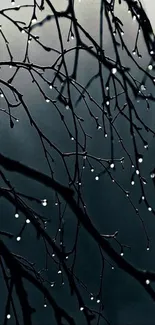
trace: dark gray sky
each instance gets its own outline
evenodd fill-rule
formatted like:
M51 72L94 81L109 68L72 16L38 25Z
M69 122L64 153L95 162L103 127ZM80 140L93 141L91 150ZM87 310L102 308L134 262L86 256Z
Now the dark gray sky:
M125 257L139 268L155 268L154 256L155 250L155 241L154 237L155 229L154 215L150 213L144 205L140 205L140 213L146 224L151 242L150 251L146 251L146 241L140 221L129 201L117 185L112 183L108 175L103 175L97 183L94 177L102 170L96 163L94 173L90 172L89 166L84 170L83 187L84 196L88 211L96 227L104 234L113 233L118 230L121 243L131 246L131 250L125 248ZM113 271L109 265L105 262L105 272L103 284L103 301L105 308L105 316L111 321L111 325L150 325L154 324L155 311L153 302L136 281L124 273L116 267ZM14 109L14 114L19 120L13 129L9 129L9 121L7 116L0 111L1 152L9 157L20 161L45 173L49 173L41 145L35 130L31 127L27 117L21 106ZM51 105L45 102L26 71L20 70L13 83L22 93L31 113L43 131L61 150L66 152L75 150L75 144L69 139L57 113ZM96 293L98 289L101 264L98 250L86 232L81 230L78 245L78 251L76 267L77 274L82 281L86 282L90 292ZM29 195L34 195L40 199L48 198L48 206L33 204L37 211L50 219L51 223L47 226L47 230L53 239L57 227L58 213L54 193L50 190L21 176L8 173L9 178L17 189ZM44 268L45 263L45 252L43 242L36 241L36 234L30 223L26 228L19 243L15 240L6 242L12 250L27 257L31 261L35 261L38 269ZM70 297L66 280L63 286L54 263L49 263L47 274L49 281L55 281L55 286L51 289L62 306L67 309L76 320L78 325L83 325L84 320L74 297ZM90 119L84 105L80 103L76 112L83 117L85 130L92 136L92 140L88 140L88 149L91 154L108 158L110 154L110 140L103 137L103 132L98 130ZM99 36L99 7L100 1L81 0L81 2L76 1L76 12L79 21L97 41ZM31 299L31 303L37 310L34 316L34 325L46 325L55 324L53 318L51 310L48 306L44 309L44 299L40 294L27 284ZM24 55L26 38L24 34L20 34L7 20L2 19L1 24L10 44L15 60L22 60ZM14 218L14 208L1 198L0 205L0 226L2 230L6 230L18 234L25 220L21 214L18 220ZM137 180L135 186L130 185L132 169L126 158L123 171L119 163L113 175L125 190L129 190L135 206L139 208L138 201L141 194ZM146 191L153 208L154 202L154 193L149 180L149 173L154 166L155 146L151 137L147 134L147 140L149 144L149 151L144 150L139 140L138 145L144 156L144 162L142 168L143 175L148 181ZM97 70L97 66L93 58L82 52L78 72L78 81L84 86ZM49 22L42 28L38 28L34 31L46 45L59 49L59 42L54 24ZM126 13L126 8L123 4L120 10L118 5L118 14L125 24L125 35L131 52L134 45L136 24ZM37 45L32 42L30 49L30 60L38 64L51 64L57 55L46 53ZM66 245L70 248L74 240L75 230L75 218L69 210L65 216ZM133 154L129 129L121 117L116 124L128 151ZM145 103L136 103L137 110L141 110L141 117L153 128L154 126L154 104L146 114ZM55 155L56 161L54 165L55 178L64 184L67 180L60 159ZM112 45L106 25L104 31L104 45L108 55L113 56ZM101 102L101 96L98 79L94 81L89 90L95 99ZM74 39L71 45L66 42L69 24L62 20L61 25L63 32L64 43L66 47L74 45ZM13 17L27 22L31 14L29 10L22 10L19 16L16 12ZM2 38L0 38L0 61L8 60L7 53ZM115 149L115 158L119 158L125 155L116 137L114 141ZM149 61L142 39L139 44L143 54L142 65L146 66ZM11 75L14 68L5 67L1 69L1 78L7 79ZM152 23L153 11L155 5L152 1L142 0L148 3L147 10ZM0 323L2 323L6 295L5 290L1 297L2 303L0 314ZM65 9L67 1L60 2L56 0L52 2L58 10ZM83 295L93 308L97 307L96 302L90 302L89 295L83 290ZM72 69L74 58L71 54L66 60L69 69ZM64 109L67 122L72 127L70 111ZM56 94L54 90L50 90L44 86L44 91L53 98ZM9 6L10 0L0 2L0 9ZM132 65L124 54L123 58L125 66ZM5 107L5 100L0 97L0 107ZM134 71L137 78L142 79L139 71ZM14 325L14 321L12 317L7 324ZM97 111L92 103L91 108L96 115ZM19 4L25 4L24 0L15 2ZM69 164L70 170L73 164L70 159ZM53 74L49 73L48 78L53 78ZM102 320L101 325L106 324ZM34 2L29 0L29 4Z

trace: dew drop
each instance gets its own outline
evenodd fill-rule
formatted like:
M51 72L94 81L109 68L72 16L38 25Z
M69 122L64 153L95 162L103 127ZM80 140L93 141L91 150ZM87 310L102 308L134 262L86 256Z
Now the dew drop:
M151 71L153 68L154 67L150 64L149 66L148 64L148 69Z
M117 70L116 68L112 68L112 74L116 74Z

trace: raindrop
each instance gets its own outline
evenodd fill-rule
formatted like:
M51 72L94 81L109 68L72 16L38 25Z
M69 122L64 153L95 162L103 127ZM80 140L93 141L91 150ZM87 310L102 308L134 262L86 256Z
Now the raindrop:
M151 71L153 68L154 67L150 64L149 66L148 64L148 69Z
M110 169L111 167L112 169L115 167L114 163L111 163L110 165Z
M151 178L153 179L155 177L155 173L153 171L150 175Z
M47 199L43 199L42 201L41 199L41 203L43 206L47 206Z
M116 68L112 68L112 74L116 74L117 70Z
M60 270L58 270L58 274L61 274L63 272Z

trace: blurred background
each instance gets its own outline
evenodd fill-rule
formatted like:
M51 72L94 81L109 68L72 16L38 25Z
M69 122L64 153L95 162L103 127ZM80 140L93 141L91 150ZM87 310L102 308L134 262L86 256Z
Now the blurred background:
M111 173L116 182L113 183L107 173L102 174L98 182L94 179L102 170L98 163L93 161L93 174L87 161L83 173L82 189L88 212L92 219L94 224L101 233L111 234L118 230L120 242L130 247L124 250L124 257L138 268L155 270L154 256L155 252L155 223L154 216L143 203L139 204L141 193L137 174L135 178L135 185L131 186L132 167L116 136L114 136L114 155L117 160L125 156L124 164L116 163L116 168ZM105 262L103 282L103 293L104 315L110 321L111 325L154 325L155 310L154 303L138 283L115 266L113 270L110 264ZM41 142L35 130L31 125L22 105L12 110L13 115L19 120L11 130L8 115L0 110L0 133L1 153L50 175ZM53 142L63 152L75 151L75 141L71 141L55 108L51 103L47 103L34 83L28 71L20 69L12 83L23 95L30 112L40 128ZM19 218L15 218L15 209L6 200L0 197L0 229L8 231L15 234L15 239L5 241L11 250L26 257L30 261L35 262L38 270L45 269L45 249L43 241L36 239L36 233L31 224L27 224L19 242L16 239L25 221L24 216L20 213ZM75 269L78 276L87 286L90 292L97 294L99 289L101 266L101 262L98 248L84 230L80 229L77 258ZM55 193L46 187L15 173L5 172L14 187L25 194L35 196L40 200L48 199L48 206L31 202L34 208L51 221L47 225L47 231L53 239L58 226L58 219L59 213ZM83 325L85 321L75 298L70 296L67 280L58 274L58 264L49 262L48 269L41 272L55 285L50 288L55 298L75 319L78 325ZM88 152L92 155L104 158L110 158L110 137L105 138L102 129L98 130L81 100L76 108L77 114L83 118L85 131L93 138L88 138L87 146ZM99 41L99 22L100 0L75 0L75 10L78 21L98 43ZM149 145L148 151L144 147L137 136L138 150L143 156L143 162L141 166L141 172L147 181L145 186L146 194L150 205L154 210L155 206L154 197L155 193L150 178L150 172L155 166L155 142L153 136L144 131L145 138ZM0 15L0 25L7 39L15 61L22 61L25 55L27 36L17 30L16 26L9 20ZM33 325L46 325L55 324L54 316L51 309L39 292L26 282L27 291L30 295L30 303L36 310L33 316ZM121 5L117 5L116 11L118 16L124 24L124 38L130 51L133 51L138 26L128 13L125 1ZM83 87L98 71L98 66L94 58L84 51L80 51L77 80ZM54 20L49 20L41 27L33 28L33 34L39 36L39 40L45 45L60 50L60 44L56 27ZM32 40L29 46L29 58L31 62L40 65L51 65L56 59L58 54L52 51L47 53L39 44ZM137 100L131 97L142 120L154 130L155 113L153 102L147 111L146 102ZM10 61L3 37L0 34L0 62L8 62L7 66L1 66L0 73L0 79L8 80L14 74L15 68L10 65ZM68 209L65 215L65 241L68 251L72 247L75 238L76 224L75 217ZM123 140L125 147L133 158L133 149L128 122L120 115L115 125ZM52 152L55 161L52 166L54 173L55 179L66 185L66 172L62 166L62 162L56 153ZM105 21L103 32L103 45L106 55L115 58L113 46L108 28ZM27 25L31 18L32 8L24 8L7 14L14 19L24 21ZM75 46L75 39L67 40L69 25L68 19L62 19L60 24L63 36L64 48L68 49ZM102 99L99 81L97 77L89 87L89 92L94 99L101 103ZM125 66L129 66L136 79L142 80L144 73L136 69L129 57L122 52L122 60ZM139 47L142 57L140 61L141 65L145 70L150 61L142 36L140 36ZM142 0L154 29L155 25L154 15L155 5L153 0ZM2 279L1 273L1 293L0 324L3 324L5 306L7 297ZM70 110L66 109L61 103L60 108L74 136L74 129ZM137 215L134 208L138 208L146 226L150 241L150 249L148 252L146 238L140 219ZM74 64L74 52L70 51L66 56L67 71L72 72ZM52 99L56 98L55 88L51 89L38 78L43 90ZM81 289L88 305L94 309L99 307L96 300L90 302L90 297L86 290ZM67 6L67 0L59 1L51 1L56 10L65 10ZM9 0L1 0L0 10L12 6ZM133 207L128 198L117 184L117 181L125 191L130 191L130 197L134 205ZM0 96L0 108L7 108L6 99ZM47 7L43 12L38 14L38 20L44 18L49 12ZM13 100L8 90L0 82L0 89ZM89 102L90 107L94 114L99 114L98 110L93 103ZM68 166L72 172L74 159L68 158ZM79 94L73 89L73 103L79 98ZM54 76L53 71L48 71L47 76L50 81ZM148 83L147 92L154 92L154 87ZM16 0L15 5L25 4L24 0ZM7 322L11 325L15 325L13 316ZM107 324L103 318L99 324ZM33 5L33 1L29 0L28 4ZM57 80L56 87L61 86ZM106 70L103 77L107 78ZM109 129L107 124L107 134L109 134ZM20 317L20 307L17 302Z

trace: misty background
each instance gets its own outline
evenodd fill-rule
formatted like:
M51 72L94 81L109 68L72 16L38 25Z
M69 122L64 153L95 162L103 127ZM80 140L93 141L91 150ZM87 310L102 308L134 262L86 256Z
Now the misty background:
M155 224L154 215L148 211L144 204L139 205L140 189L135 175L135 186L131 185L132 168L125 158L124 170L120 164L116 164L116 169L111 173L124 189L130 191L131 198L138 209L146 225L150 240L150 251L147 251L145 234L139 219L128 199L117 185L111 181L107 174L103 174L97 182L94 178L102 169L94 162L95 173L91 173L89 166L84 169L83 192L88 212L100 233L109 234L119 231L119 241L132 249L125 249L124 256L134 265L143 269L155 269L154 255L155 251ZM154 325L155 310L154 303L138 283L129 276L117 268L113 269L105 262L103 286L103 292L104 314L113 325ZM1 111L0 118L1 153L49 175L49 170L44 155L40 140L35 130L30 124L25 112L21 106L13 109L13 115L19 119L12 130L9 126L9 117ZM75 142L71 141L53 105L46 102L33 82L30 76L24 69L20 69L12 84L23 94L29 110L43 132L64 152L75 151ZM16 238L25 220L22 214L16 220L14 216L15 210L5 199L1 198L0 203L0 228L16 234L14 240L6 242L12 251L22 255L35 262L38 269L44 268L45 262L45 251L43 242L36 239L36 234L31 224L27 225L22 236L22 240L17 243ZM81 229L78 244L76 271L79 277L87 286L91 292L98 292L101 263L98 249L86 232ZM15 188L29 195L34 195L41 200L45 198L49 201L47 207L33 203L33 207L51 221L47 226L48 233L53 237L58 226L58 211L55 194L44 186L19 175L7 172L6 174ZM49 263L46 275L50 281L56 283L51 289L56 299L76 320L77 324L83 325L84 319L75 298L70 296L67 281L62 286L62 280L57 271L55 264ZM92 136L88 141L88 150L92 155L106 158L110 157L110 138L105 138L102 130L97 129L81 101L77 107L77 114L83 117L86 132ZM98 43L99 40L99 15L100 1L87 0L75 1L75 11L79 22ZM26 44L26 35L19 32L16 27L0 15L0 23L7 38L13 54L14 61L20 61L24 59ZM146 191L152 208L155 208L154 198L155 193L150 181L150 172L155 166L155 142L148 132L146 139L149 144L149 149L145 150L138 139L139 151L145 156L141 169L143 176L149 181L146 185ZM51 308L45 306L44 298L31 286L27 283L27 289L30 294L30 303L36 310L33 316L34 325L46 325L55 324ZM81 50L78 68L77 79L84 87L93 75L97 73L98 66L94 59L85 52ZM40 27L36 27L33 31L34 35L39 35L41 41L47 46L60 50L60 46L56 26L53 19ZM116 9L119 17L124 23L124 38L126 38L129 49L133 50L137 28L137 23L131 20L124 3ZM47 53L37 44L32 39L29 51L29 57L31 62L42 65L51 65L55 60L58 54L51 52ZM70 248L74 242L75 231L76 227L75 218L69 210L65 217L65 231L66 245ZM149 111L146 110L146 102L141 101L134 104L143 119L154 130L154 103L152 103ZM116 124L128 151L133 155L132 144L128 124L121 116ZM62 163L57 155L53 154L55 161L52 166L54 170L55 179L66 185L66 175ZM103 45L107 55L114 58L114 51L108 29L105 23ZM62 18L61 25L65 49L74 46L74 39L67 43L69 24L66 20ZM32 13L30 8L11 13L11 17L22 20L28 23ZM94 80L88 91L98 102L102 101L98 78ZM143 56L141 61L142 67L148 67L149 59L142 35L140 36L139 47ZM15 69L8 66L1 66L0 79L8 80L12 75ZM155 4L151 1L142 0L153 26L153 15ZM7 50L1 36L0 41L0 62L9 61ZM0 325L3 321L6 293L1 283L1 294ZM114 140L115 158L119 158L125 155L116 137ZM67 0L59 1L51 1L57 10L66 10ZM71 51L66 58L67 66L70 72L73 70L74 56ZM60 105L60 109L64 112L67 123L72 127L71 112ZM47 95L53 99L57 96L55 91L42 84ZM83 291L83 295L90 306L95 309L97 305L95 301L91 302L88 293ZM124 65L134 68L130 59L122 53L122 58ZM0 1L0 10L10 6L10 0ZM144 77L137 69L133 71L135 77L140 80ZM5 99L0 97L0 108L6 108ZM37 17L41 19L49 13L47 9ZM68 166L73 169L73 159L68 159ZM78 99L78 94L73 91L74 102ZM96 114L96 107L90 102L92 111ZM16 1L16 5L25 4L24 0ZM48 77L52 81L54 74L49 71ZM15 325L13 317L7 323L11 325ZM149 92L154 92L153 86L149 85ZM0 84L1 90L8 91ZM105 324L105 320L101 320L101 325ZM34 2L29 0L29 5Z

